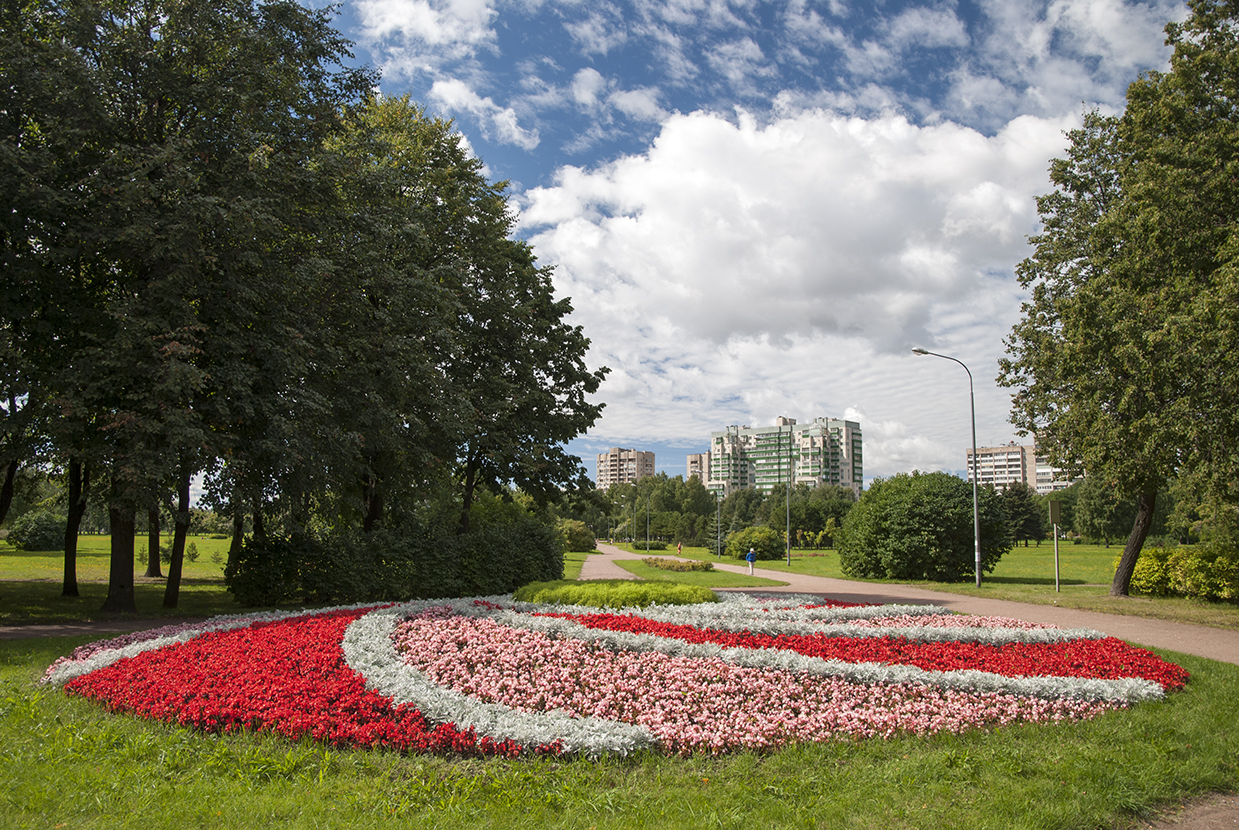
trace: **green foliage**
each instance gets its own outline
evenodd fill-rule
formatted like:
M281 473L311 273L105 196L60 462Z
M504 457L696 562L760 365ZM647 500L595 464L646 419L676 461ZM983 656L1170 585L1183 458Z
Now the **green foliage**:
M1013 482L1002 491L1004 513L1005 512L1011 539L1016 543L1034 540L1038 541L1045 537L1049 531L1041 505L1034 488L1021 482Z
M34 551L64 551L66 522L65 518L44 510L36 510L24 514L13 521L7 540L12 546L21 550Z
M381 529L366 533L354 530L339 531L318 539L307 536L247 538L239 554L224 572L228 588L243 605L271 605L293 602L334 603L438 597L503 594L531 581L559 578L563 572L563 553L558 532L531 516L518 516L509 520L478 523L465 535L446 533L412 521L397 529Z
M968 580L975 573L975 556L972 487L969 482L942 472L914 473L875 480L846 519L836 542L844 574L864 578L921 579L951 582ZM982 570L989 574L1011 546L1001 496L988 488L979 492Z
M560 519L557 523L557 528L563 540L564 550L574 552L592 551L596 549L596 541L594 535L582 521L571 519Z
M577 605L604 608L646 607L653 604L683 605L717 601L717 595L708 588L664 582L645 582L630 580L599 580L586 582L570 582L562 581L533 583L522 586L514 592L514 600L528 602Z
M725 551L727 556L742 560L746 558L749 550L753 549L757 560L776 560L782 558L786 552L781 534L767 526L745 528L727 537Z
M650 567L675 572L704 572L713 570L713 563L706 561L686 561L657 557L643 557L641 561Z
M1128 545L1112 583L1112 594L1126 594L1164 482L1173 475L1189 475L1214 496L1234 503L1239 472L1239 411L1230 403L1239 378L1239 254L1239 177L1239 123L1234 104L1239 86L1239 6L1219 0L1192 0L1186 21L1166 25L1167 42L1174 47L1169 73L1148 72L1130 84L1125 112L1116 118L1088 112L1082 128L1071 132L1067 158L1053 161L1050 177L1057 190L1037 200L1044 231L1031 239L1035 252L1016 269L1031 297L1007 344L1009 358L1001 361L1000 383L1014 388L1012 422L1033 433L1055 465L1089 471L1120 497L1137 503Z
M1239 550L1228 546L1206 543L1192 546L1180 546L1172 549L1154 548L1143 553L1136 565L1131 582L1132 592L1157 597L1182 596L1213 601L1239 601ZM1120 559L1116 557L1114 563L1117 568Z

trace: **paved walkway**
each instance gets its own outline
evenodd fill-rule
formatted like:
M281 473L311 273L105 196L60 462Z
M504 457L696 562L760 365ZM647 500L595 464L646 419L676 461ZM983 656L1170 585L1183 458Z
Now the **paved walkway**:
M1163 621L1149 618L1084 611L1059 607L982 598L922 589L914 586L869 583L785 573L756 567L755 576L787 583L786 586L736 589L748 593L776 591L816 594L843 601L870 604L932 604L961 613L1010 617L1068 628L1090 628L1139 645L1168 649L1239 665L1239 631ZM611 545L599 544L598 553L586 557L580 579L634 579L633 575L615 564L616 559L640 559L647 554L627 552ZM715 562L715 569L746 574L747 566Z

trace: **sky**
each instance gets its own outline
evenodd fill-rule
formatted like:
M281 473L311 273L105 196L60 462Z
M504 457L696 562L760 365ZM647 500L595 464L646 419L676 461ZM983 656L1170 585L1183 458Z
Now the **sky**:
M1121 112L1127 86L1143 72L1168 68L1163 26L1186 16L1184 4L1159 0L1007 0L924 2L878 0L344 0L335 23L355 44L356 58L381 70L384 94L410 94L433 114L452 118L492 180L508 180L519 236L529 241L591 343L586 363L611 370L594 399L606 405L596 425L569 445L593 476L595 454L614 446L655 451L658 471L683 476L686 453L706 451L711 433L733 424L765 427L781 415L807 422L820 415L859 421L863 430L865 479L915 470L963 473L970 438L968 374L955 362L910 353L915 346L957 358L969 368L974 382L977 444L1027 443L1009 423L1011 390L997 386L998 363L1025 296L1013 274L1038 229L1035 196L1049 192L1048 168L1087 109Z

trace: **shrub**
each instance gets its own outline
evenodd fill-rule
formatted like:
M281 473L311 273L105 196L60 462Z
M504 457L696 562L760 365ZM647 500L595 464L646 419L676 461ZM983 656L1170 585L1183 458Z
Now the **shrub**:
M1143 550L1137 561L1130 584L1130 590L1134 593L1153 596L1168 596L1174 592L1171 586L1171 570L1169 566L1171 552L1162 546ZM1121 556L1121 552L1114 557L1114 567L1117 568Z
M584 552L596 550L596 541L593 534L583 521L569 519L559 519L557 527L562 537L565 551Z
M185 560L192 563L197 561L200 555L200 554L195 542L189 542L185 549L184 556Z
M1194 546L1180 546L1173 549L1155 548L1142 551L1135 568L1130 586L1133 593L1154 596L1183 596L1216 601L1239 601L1239 551L1221 543L1205 543ZM1114 562L1116 568L1120 558L1116 555Z
M638 551L643 550L666 550L668 546L666 542L657 540L637 540L632 542L633 549Z
M713 570L713 564L709 562L697 561L683 561L658 557L643 557L642 562L648 566L664 570L676 572L704 572Z
M243 605L271 605L295 602L324 603L503 594L532 581L562 578L563 552L558 531L530 516L513 510L482 519L461 537L414 522L392 529L335 532L320 539L304 536L245 540L238 556L225 570L225 583Z
M15 520L6 540L15 548L28 551L64 551L66 518L41 509L24 514Z
M513 592L516 601L556 604L579 605L602 608L645 607L652 604L681 605L718 601L717 595L708 588L664 582L643 582L631 580L603 580L584 582L560 580L553 582L542 582L525 585Z
M913 473L875 480L846 518L836 540L843 573L853 577L963 581L973 576L975 569L972 487L969 482L946 473ZM986 488L979 493L982 570L990 573L1011 545L1000 495Z
M727 540L725 550L728 557L744 560L750 548L754 549L756 560L776 560L782 558L785 553L783 541L779 533L767 526L747 528L730 535Z

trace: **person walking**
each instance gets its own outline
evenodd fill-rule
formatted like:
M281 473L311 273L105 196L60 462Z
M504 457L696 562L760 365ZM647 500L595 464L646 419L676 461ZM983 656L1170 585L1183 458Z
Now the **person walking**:
M755 550L751 547L746 556L746 558L748 565L748 574L753 576L754 570L754 563L756 559Z

